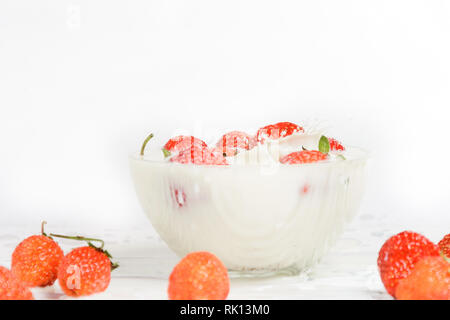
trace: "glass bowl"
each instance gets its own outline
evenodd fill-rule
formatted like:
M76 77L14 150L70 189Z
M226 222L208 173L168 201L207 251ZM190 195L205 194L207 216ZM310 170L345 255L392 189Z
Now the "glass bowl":
M218 256L230 271L243 275L296 274L317 262L334 242L346 223L356 214L364 190L367 155L362 149L352 148L353 157L345 160L325 161L307 164L266 166L256 165L210 166L191 165L149 160L137 155L130 156L131 173L139 200L146 214L160 236L174 252L181 256L194 251L209 251Z

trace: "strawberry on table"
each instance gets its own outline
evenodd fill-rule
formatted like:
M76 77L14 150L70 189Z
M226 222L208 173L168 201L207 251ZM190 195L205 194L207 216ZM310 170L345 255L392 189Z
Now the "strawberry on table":
M187 255L176 265L171 274L169 279L168 294L170 300L224 300L228 295L230 287L229 279L227 269L219 259L211 253L207 252L195 252Z
M396 298L400 300L450 300L450 263L446 261L440 256L435 256L433 257L426 257L417 262L410 274L404 279L400 280L395 292Z
M450 259L450 234L447 234L438 244L440 250L442 254L446 257Z
M96 248L89 246L85 246L74 249L64 257L58 270L58 278L60 286L66 295L77 297L89 295L105 291L109 285L111 277L111 268L112 268L110 259L106 253Z
M280 159L280 162L284 164L294 164L311 163L324 160L327 159L328 155L319 151L315 150L305 150L301 151L295 152L289 154L285 156Z
M22 282L15 277L11 271L4 267L0 265L0 300L33 300L34 298L29 288L25 286Z
M57 269L64 255L63 251L53 239L45 235L43 228L45 222L42 225L42 235L34 235L27 238L20 243L15 249L12 255L11 271L15 277L24 283L27 287L46 286L53 285L57 277Z
M244 132L238 131L232 131L223 135L216 144L217 149L225 156L233 156L237 154L239 149L249 150L253 148L256 144L255 138L248 134Z
M380 250L377 262L381 278L382 281L388 293L394 297L398 283L409 275L418 261L428 256L439 256L439 251L438 246L433 243L425 237L417 233L409 231L405 231L393 236L386 241Z
M256 140L259 142L264 142L264 139L267 138L274 140L281 138L286 137L298 132L303 133L304 129L300 126L296 124L289 122L281 122L263 127L258 130L256 136Z
M111 256L108 251L104 249L104 241L100 239L81 237L83 236L69 236L50 233L50 236L55 237L80 241L86 241L88 246L79 247L74 249L63 258L58 268L58 280L61 288L65 294L75 297L89 295L105 291L109 285L111 277L111 271L119 266L111 261ZM101 246L97 247L91 241L100 242Z

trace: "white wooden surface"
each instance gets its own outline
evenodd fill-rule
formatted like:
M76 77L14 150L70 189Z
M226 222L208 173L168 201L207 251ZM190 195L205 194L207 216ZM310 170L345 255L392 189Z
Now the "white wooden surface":
M377 253L382 244L390 235L405 230L405 221L394 221L387 216L361 213L348 227L338 242L319 264L307 272L298 276L249 279L238 278L232 279L229 299L390 299L384 290L379 278L376 265ZM166 299L167 278L178 259L159 238L148 223L129 230L106 229L102 231L91 226L82 228L85 234L104 238L108 249L120 264L120 268L114 271L110 286L106 292L84 298L88 299ZM0 230L0 265L9 266L11 253L16 245L27 236L37 232L36 228L24 227L8 227L2 226ZM444 227L431 222L417 221L407 225L425 234L434 241L438 241L442 235ZM33 288L35 299L66 299L56 282L54 286L47 288ZM72 241L59 241L65 252L80 244ZM71 232L69 227L48 225L48 231Z

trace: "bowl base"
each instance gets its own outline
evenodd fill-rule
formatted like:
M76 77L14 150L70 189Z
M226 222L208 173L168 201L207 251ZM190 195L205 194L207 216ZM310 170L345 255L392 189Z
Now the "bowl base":
M243 270L237 270L229 269L228 271L230 279L237 278L264 278L280 276L296 276L302 273L308 271L305 269L301 269L296 266L292 266L281 269L259 269L249 270L251 269Z

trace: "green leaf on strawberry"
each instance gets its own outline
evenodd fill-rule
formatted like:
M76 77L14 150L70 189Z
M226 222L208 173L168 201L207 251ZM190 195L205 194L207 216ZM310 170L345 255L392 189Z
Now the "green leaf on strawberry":
M170 157L171 156L171 152L165 148L162 148L162 153L163 151L164 158Z
M327 155L330 150L330 144L328 138L325 136L321 136L321 137L319 141L319 148L318 146L319 151Z

